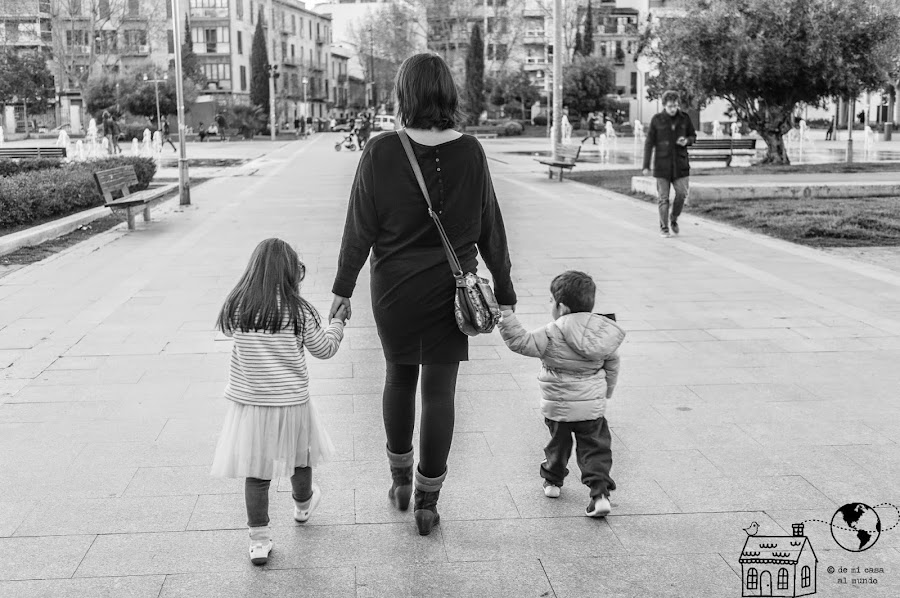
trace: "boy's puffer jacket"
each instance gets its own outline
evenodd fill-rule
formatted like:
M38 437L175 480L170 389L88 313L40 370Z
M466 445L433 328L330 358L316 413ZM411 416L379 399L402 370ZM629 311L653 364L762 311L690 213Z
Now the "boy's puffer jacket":
M529 332L525 331L512 311L505 311L499 326L501 334L508 347L516 353L541 359L542 365L538 378L542 392L541 409L546 418L556 421L584 421L597 419L605 414L607 399L611 397L617 381L620 360L617 351L625 337L625 332L613 321L598 314L583 312L565 315L542 328Z

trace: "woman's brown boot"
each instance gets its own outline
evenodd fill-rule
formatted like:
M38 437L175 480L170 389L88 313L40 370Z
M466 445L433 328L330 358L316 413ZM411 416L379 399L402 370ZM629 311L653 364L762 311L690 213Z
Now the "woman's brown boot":
M415 506L414 515L419 535L428 536L435 525L439 524L440 518L436 507L442 485L447 475L447 470L440 476L435 478L424 477L417 469L415 475Z
M392 477L392 485L388 493L388 497L395 507L402 511L407 511L412 493L414 454L412 449L407 453L400 454L394 453L387 449L387 453Z

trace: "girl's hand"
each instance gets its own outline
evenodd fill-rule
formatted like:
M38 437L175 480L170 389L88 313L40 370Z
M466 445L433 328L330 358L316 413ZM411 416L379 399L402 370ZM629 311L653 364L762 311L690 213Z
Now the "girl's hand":
M344 317L341 319L349 320L352 314L350 300L351 299L335 295L333 301L329 314L329 321L334 318L339 316L336 315L341 308L344 308Z
M333 315L332 319L340 319L341 321L345 321L349 319L347 315L349 311L347 304L341 304L338 308L337 312Z

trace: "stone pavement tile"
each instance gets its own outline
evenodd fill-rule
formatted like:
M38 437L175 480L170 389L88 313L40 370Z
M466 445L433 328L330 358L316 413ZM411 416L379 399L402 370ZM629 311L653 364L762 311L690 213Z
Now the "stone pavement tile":
M835 524L846 528L846 523L842 519L841 515L836 514L836 509L802 510L786 510L767 511L768 515L784 530L778 533L791 535L792 524L804 522L804 533L811 541L817 553L821 549L835 549L839 548L832 535L830 523L834 519ZM890 548L900 548L900 538L897 533L898 515L895 507L885 505L875 508L881 522L881 533L876 542L879 549ZM897 505L900 501L896 500L890 501L881 501L878 505L887 502Z
M722 477L722 473L705 455L706 449L662 450L618 450L613 444L613 464L612 473L615 479L670 479L687 480L717 477Z
M139 381L144 373L144 370L133 370L123 369L107 366L92 370L85 369L69 370L46 370L32 380L32 384L37 386L46 385L82 385L105 384L133 384Z
M750 328L728 329L713 329L707 328L705 331L718 340L775 340L784 339L791 340L805 338L790 328Z
M724 596L739 596L741 588L741 580L718 553L701 553L695 554L650 556L610 555L598 558L563 561L550 557L541 561L556 598L572 598L588 596L602 596L606 598L632 598L658 596L689 596L693 598L720 598Z
M694 393L706 402L746 402L754 404L772 401L815 401L819 398L803 387L793 384L777 384L756 382L748 384L694 384L689 386L690 391Z
M36 423L51 421L65 421L69 422L88 421L98 419L108 419L115 416L121 409L121 405L112 401L92 401L88 402L56 403L8 403L0 405L0 422Z
M717 552L738 555L747 535L743 530L753 521L757 521L763 529L776 525L764 512L752 511L741 512L676 514L666 515L639 515L608 518L613 532L628 553L646 555L658 558L663 555L680 555Z
M352 396L344 395L336 395L332 396L315 396L313 399L317 411L324 417L328 417L333 416L333 419L338 420L345 415L354 413L354 402Z
M152 441L158 436L166 422L163 418L153 420L93 420L71 421L54 421L18 424L18 428L7 427L4 439L0 440L0 446L15 442L39 442L81 444L104 441L117 442L136 441Z
M162 384L113 384L91 385L29 385L15 394L13 401L18 402L61 402L84 401L121 400L125 399L134 400L147 398L172 397L182 397L187 387L187 381L170 381Z
M712 478L704 480L702 484L686 484L682 481L668 480L660 480L659 484L683 512L766 510L790 505L796 508L831 508L833 501L800 476L748 477Z
M353 567L336 567L295 569L289 570L257 569L235 573L213 573L168 575L158 598L245 598L249 596L303 596L337 598L356 598L355 571Z
M744 447L750 450L755 450L760 446L754 439L734 424L711 425L706 424L679 428L672 426L654 426L632 425L616 426L615 433L628 450L680 450L710 446L725 446Z
M582 515L590 500L589 488L580 483L580 473L571 470L570 474L561 490L561 496L555 500L547 497L543 494L542 481L540 477L529 483L507 483L510 492L515 500L515 505L522 518L576 517ZM623 481L614 476L618 488L610 496L613 515L675 513L682 512L655 480L630 478Z
M860 468L858 471L852 473L846 472L838 478L828 474L805 475L804 478L832 501L837 506L852 502L860 502L870 505L878 504L894 497L900 496L900 483L895 476L885 475L881 477L873 476Z
M797 468L783 459L783 455L776 451L763 449L755 451L749 451L741 447L715 446L709 446L696 449L708 461L714 465L721 475L733 477L756 477L777 476L799 474Z
M561 558L572 558L620 553L625 551L607 521L580 516L569 518L541 518L522 520L447 521L440 524L449 561L478 561L517 560L552 557Z
M208 469L211 465L214 453L215 442L194 441L177 443L144 442L92 443L85 446L73 462L73 467L137 468L204 466Z
M187 530L213 530L246 529L247 519L244 493L237 494L199 495L187 526ZM312 516L304 525L332 525L351 524L355 522L354 489L334 489L326 487L323 491L322 500ZM294 527L301 525L293 520L293 504L288 482L286 491L278 493L276 483L271 485L269 495L269 507L270 527Z
M799 445L818 445L826 443L835 445L854 444L895 444L891 439L877 432L865 424L853 421L849 418L844 421L817 421L802 417L791 420L782 419L777 422L760 422L746 421L740 424L740 428L762 445L786 448Z
M447 483L441 491L439 505L440 521L516 519L520 517L516 505L506 486L502 484L480 485L467 484L465 479L461 477L457 483ZM385 483L373 487L357 489L355 493L356 523L412 522L413 502L411 499L410 509L405 512L397 510L387 498L387 491L390 486L389 478Z
M847 596L861 596L879 598L890 598L900 595L900 551L895 548L884 548L879 550L877 545L874 549L869 549L862 553L849 552L842 549L832 549L824 550L815 545L815 551L818 558L816 598L843 598ZM860 573L856 574L849 571L855 567L860 567ZM828 573L828 567L834 567L836 573ZM865 573L866 568L876 571L872 573ZM846 569L848 573L838 573L842 568ZM837 579L843 579L845 583L839 583ZM871 583L874 578L878 583Z
M461 374L457 378L457 391L485 391L508 390L518 390L522 387L517 384L517 380L519 376L510 374ZM534 374L528 375L529 380L529 384L533 384L534 378Z
M226 478L216 478L209 476L209 466L197 467L146 467L138 468L133 478L124 493L125 496L164 496L243 493L243 480Z
M356 569L357 598L475 598L509 596L528 598L542 598L553 594L553 589L548 582L540 561L534 558L521 561L441 563L410 566L403 565L361 566Z
M775 341L783 351L796 352L870 352L878 350L865 339L851 338L819 338L813 339L799 338L797 339L779 339Z
M652 370L644 371L632 371L627 374L629 383L638 386L670 386L704 384L737 384L758 382L759 378L757 373L746 367L698 367L686 368L681 366L664 363L660 366Z
M35 507L16 531L16 536L46 536L174 531L183 531L186 527L197 500L195 496L157 497L94 499L68 499L63 503L50 499L45 500Z
M702 400L689 387L682 385L641 386L625 381L619 383L616 387L613 399L609 405L610 412L614 413L617 404L626 402L655 405L667 404L690 405L701 404Z
M132 468L111 468L105 469L64 467L57 463L48 463L46 469L34 468L24 471L14 469L16 483L0 486L0 501L18 502L37 499L42 500L51 495L61 499L74 498L104 498L120 496L128 485L136 470Z
M16 530L34 508L37 501L23 501L13 502L9 502L0 502L0 537L5 537L12 536Z
M73 357L62 355L47 368L48 371L63 370L96 370L101 368L110 358L106 356L95 356Z
M71 577L96 538L92 535L81 535L77 536L18 538L0 538L0 580L57 579Z
M0 582L0 595L21 598L158 598L165 579L165 576L153 576L121 577L105 577L78 579L35 580Z
M0 349L0 370L7 368L15 362L20 357L25 354L27 350L23 348L24 349Z
M151 575L213 571L240 571L252 567L247 556L248 537L245 530L147 533L99 535L75 572L74 577L120 576L133 575Z

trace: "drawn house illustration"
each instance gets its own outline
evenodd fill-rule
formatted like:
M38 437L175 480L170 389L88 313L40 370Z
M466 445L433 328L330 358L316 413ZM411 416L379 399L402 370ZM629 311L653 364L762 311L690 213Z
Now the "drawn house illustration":
M804 527L802 523L792 525L793 536L748 536L740 557L742 572L742 596L797 597L816 594L816 570L818 560L809 540L804 534Z

